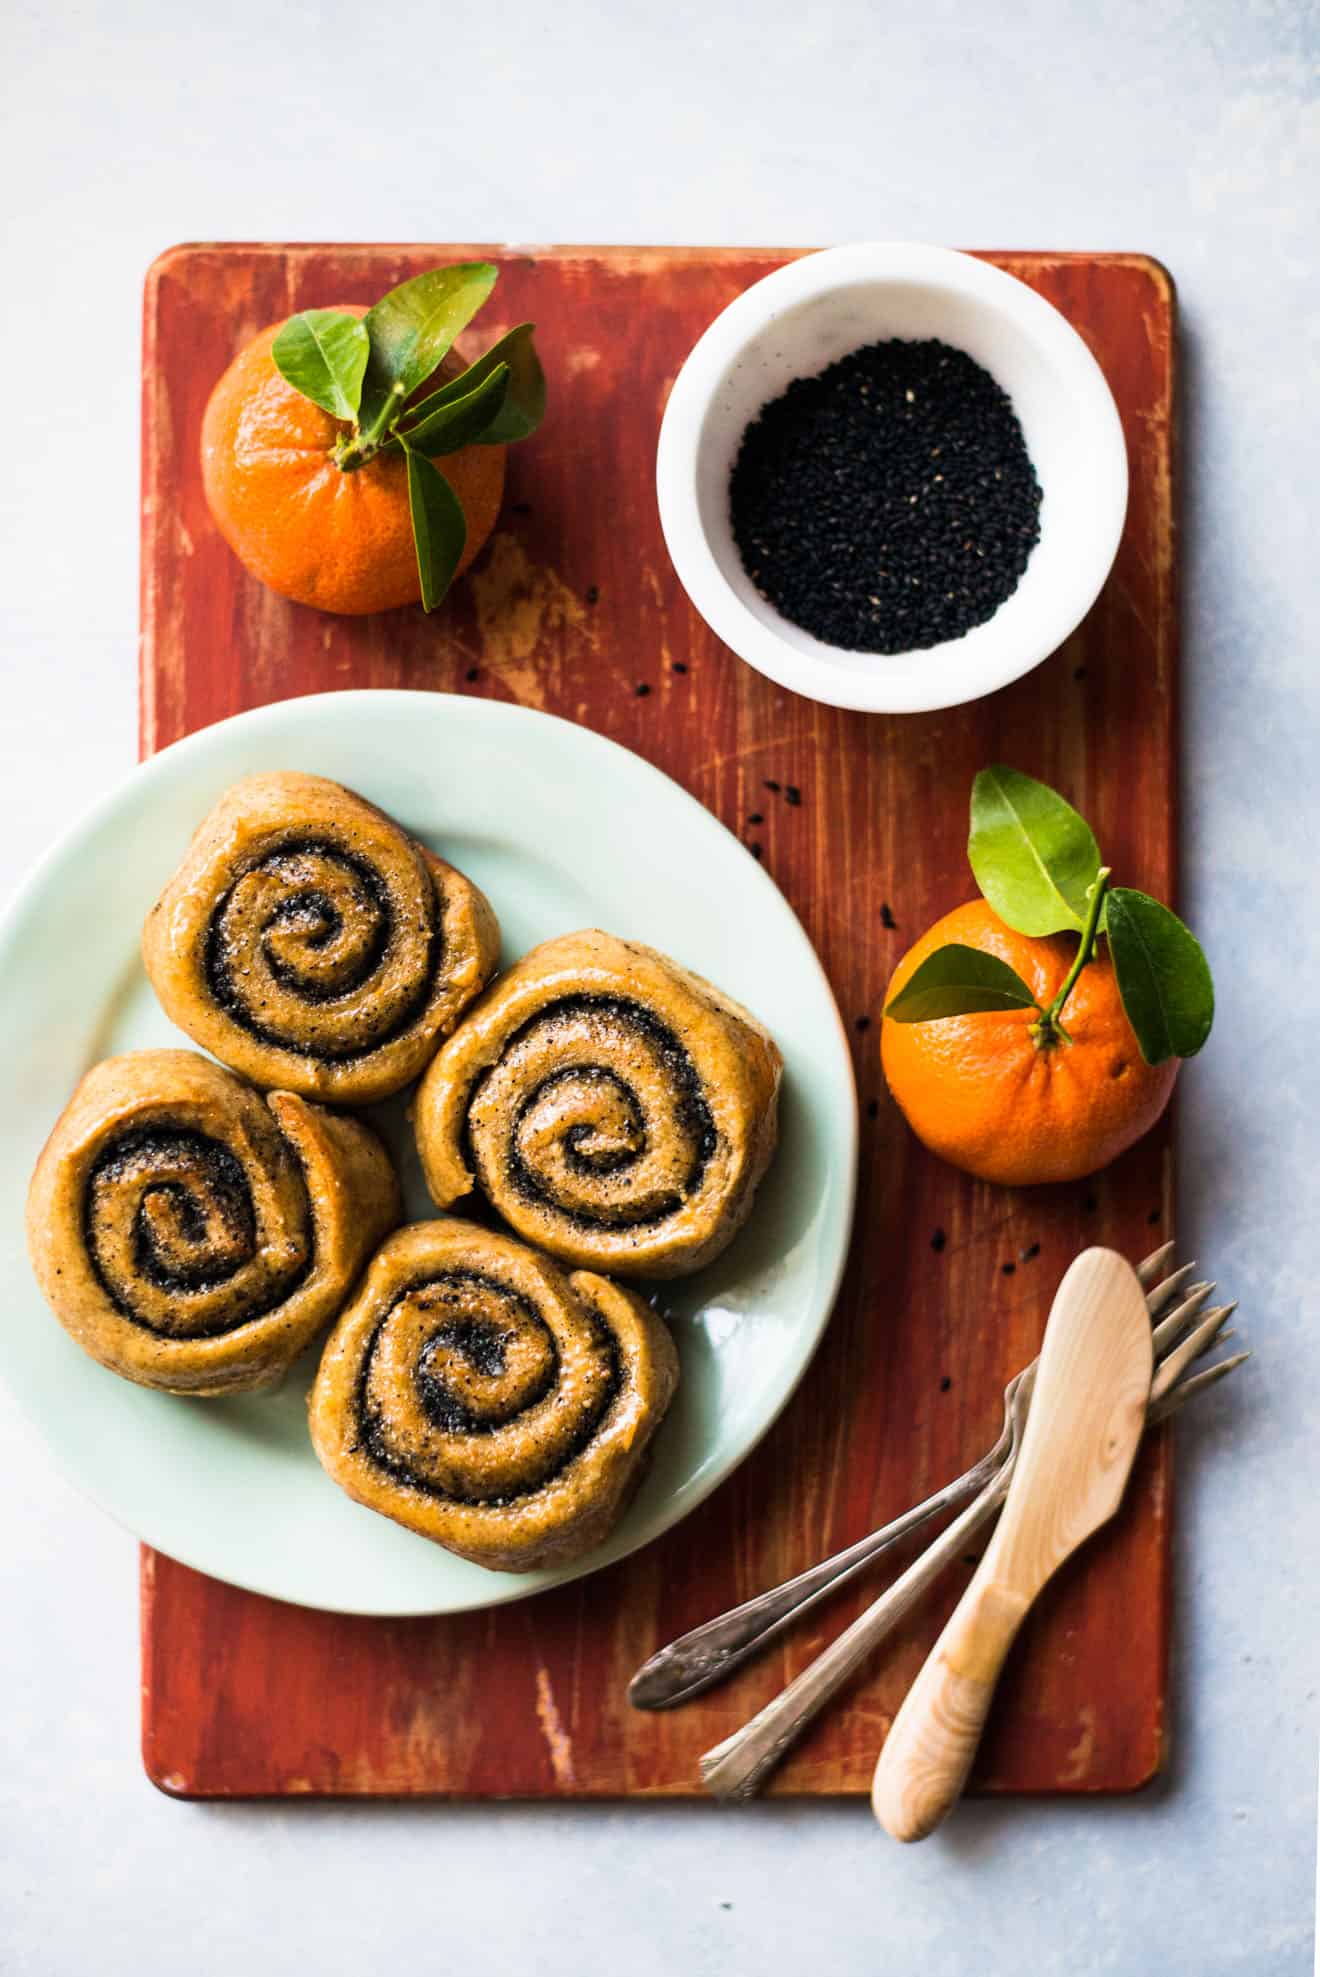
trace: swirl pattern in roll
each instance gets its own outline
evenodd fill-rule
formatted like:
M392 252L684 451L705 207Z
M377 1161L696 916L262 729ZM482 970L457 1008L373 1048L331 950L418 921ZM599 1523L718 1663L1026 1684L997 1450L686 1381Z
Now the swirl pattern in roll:
M500 929L488 901L474 885L361 797L324 778L291 772L252 775L230 788L206 817L143 929L143 953L148 974L167 1013L193 1039L253 1082L343 1104L364 1104L386 1097L412 1081L494 973Z
M645 1455L678 1383L678 1357L665 1322L634 1294L591 1272L567 1274L522 1242L455 1217L410 1225L385 1241L327 1342L309 1403L312 1443L325 1470L352 1498L465 1558L495 1570L522 1571L571 1561L597 1546L612 1529L638 1481Z
M675 1276L696 1270L721 1252L745 1220L776 1143L781 1054L761 1023L720 991L652 949L592 929L551 940L526 955L482 998L438 1054L418 1090L414 1123L429 1191L443 1209L478 1185L516 1231L563 1261L620 1275Z
M401 1217L399 1189L385 1148L366 1126L281 1091L262 1097L230 1072L189 1050L144 1050L102 1061L83 1077L38 1160L26 1204L29 1252L40 1287L65 1329L100 1363L137 1384L185 1394L214 1395L276 1384L299 1351L337 1315L369 1254Z

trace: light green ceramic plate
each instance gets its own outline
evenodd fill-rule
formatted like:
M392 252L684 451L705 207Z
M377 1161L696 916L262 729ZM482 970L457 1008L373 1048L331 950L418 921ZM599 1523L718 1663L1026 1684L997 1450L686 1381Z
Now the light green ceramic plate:
M734 837L673 782L618 745L562 720L486 701L422 693L349 692L280 703L206 729L148 762L48 855L0 927L0 1023L9 1071L0 1159L0 1249L5 1297L1 1370L69 1475L120 1522L159 1550L224 1580L290 1601L362 1614L435 1614L507 1602L613 1561L656 1537L700 1503L753 1447L785 1404L817 1345L839 1285L852 1217L857 1129L850 1055L830 990L806 936L781 894ZM471 875L491 896L503 923L506 961L553 934L592 924L651 943L714 980L753 1009L775 1033L787 1060L781 1148L744 1234L710 1270L668 1288L684 1379L639 1496L607 1546L563 1572L499 1575L460 1560L349 1501L316 1465L304 1422L312 1353L277 1394L194 1402L137 1389L94 1364L63 1334L32 1282L23 1241L24 1192L38 1150L84 1068L103 1055L137 1046L185 1043L156 1006L137 955L140 923L207 807L238 776L275 767L318 772L358 789ZM412 1215L431 1211L397 1104L377 1114L402 1161Z

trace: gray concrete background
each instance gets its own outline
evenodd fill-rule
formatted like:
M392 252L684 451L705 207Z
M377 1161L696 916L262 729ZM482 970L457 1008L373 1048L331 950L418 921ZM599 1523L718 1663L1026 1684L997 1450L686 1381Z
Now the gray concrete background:
M8 4L0 133L6 230L0 555L0 899L70 814L123 775L134 758L139 282L155 252L186 237L835 242L897 235L972 246L1146 249L1168 262L1183 295L1187 386L1186 908L1216 963L1220 1010L1213 1044L1183 1081L1180 1229L1243 1308L1257 1360L1250 1375L1180 1428L1175 1764L1157 1790L1125 1803L971 1806L925 1848L902 1852L879 1839L862 1807L685 1808L189 1807L156 1796L138 1765L134 1544L70 1491L0 1395L0 1971L60 1976L358 1968L742 1977L742 1973L1299 1972L1309 1965L1315 1829L1317 1485L1320 1447L1311 1206L1320 1140L1315 1063L1317 742L1320 18L1303 0L881 5L835 0L805 6L505 4L458 10L230 0L223 6Z

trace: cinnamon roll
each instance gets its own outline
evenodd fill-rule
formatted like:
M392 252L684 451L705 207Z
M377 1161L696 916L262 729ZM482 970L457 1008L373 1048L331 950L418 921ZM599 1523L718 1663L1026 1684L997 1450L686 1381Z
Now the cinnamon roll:
M677 1276L696 1270L721 1252L744 1221L775 1148L782 1059L774 1041L754 1017L708 983L650 948L594 930L547 941L517 963L473 1009L433 1062L417 1092L415 1117L418 1146L430 1192L443 1209L476 1183L519 1234L568 1263L622 1275Z
M498 956L499 926L486 898L473 884L363 798L327 779L290 771L249 776L230 788L202 822L181 864L145 923L142 946L147 972L168 1015L195 1041L257 1084L350 1105L379 1101L413 1080L494 972Z
M677 1354L664 1321L635 1295L590 1272L566 1276L546 1258L512 1238L459 1219L409 1225L385 1242L327 1342L310 1400L310 1435L324 1469L352 1498L471 1561L501 1571L523 1571L576 1559L599 1544L613 1527L639 1478L644 1457L678 1382Z
M369 1254L400 1218L399 1188L384 1148L368 1127L281 1091L263 1097L221 1067L188 1050L144 1050L103 1061L84 1076L39 1157L26 1203L29 1252L41 1290L65 1329L98 1362L140 1385L186 1394L214 1395L275 1384L305 1345L337 1314Z

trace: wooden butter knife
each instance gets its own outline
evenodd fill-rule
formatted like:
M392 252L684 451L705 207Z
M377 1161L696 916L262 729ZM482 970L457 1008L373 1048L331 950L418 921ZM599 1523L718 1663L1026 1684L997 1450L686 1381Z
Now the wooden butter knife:
M1075 1259L1059 1287L1048 1320L1021 1450L999 1523L974 1576L894 1719L874 1774L872 1804L876 1817L895 1839L912 1842L932 1832L958 1800L973 1760L1005 1658L1030 1607L1055 1570L1118 1509L1144 1426L1154 1364L1151 1325L1142 1286L1130 1264L1111 1249L1091 1248Z

